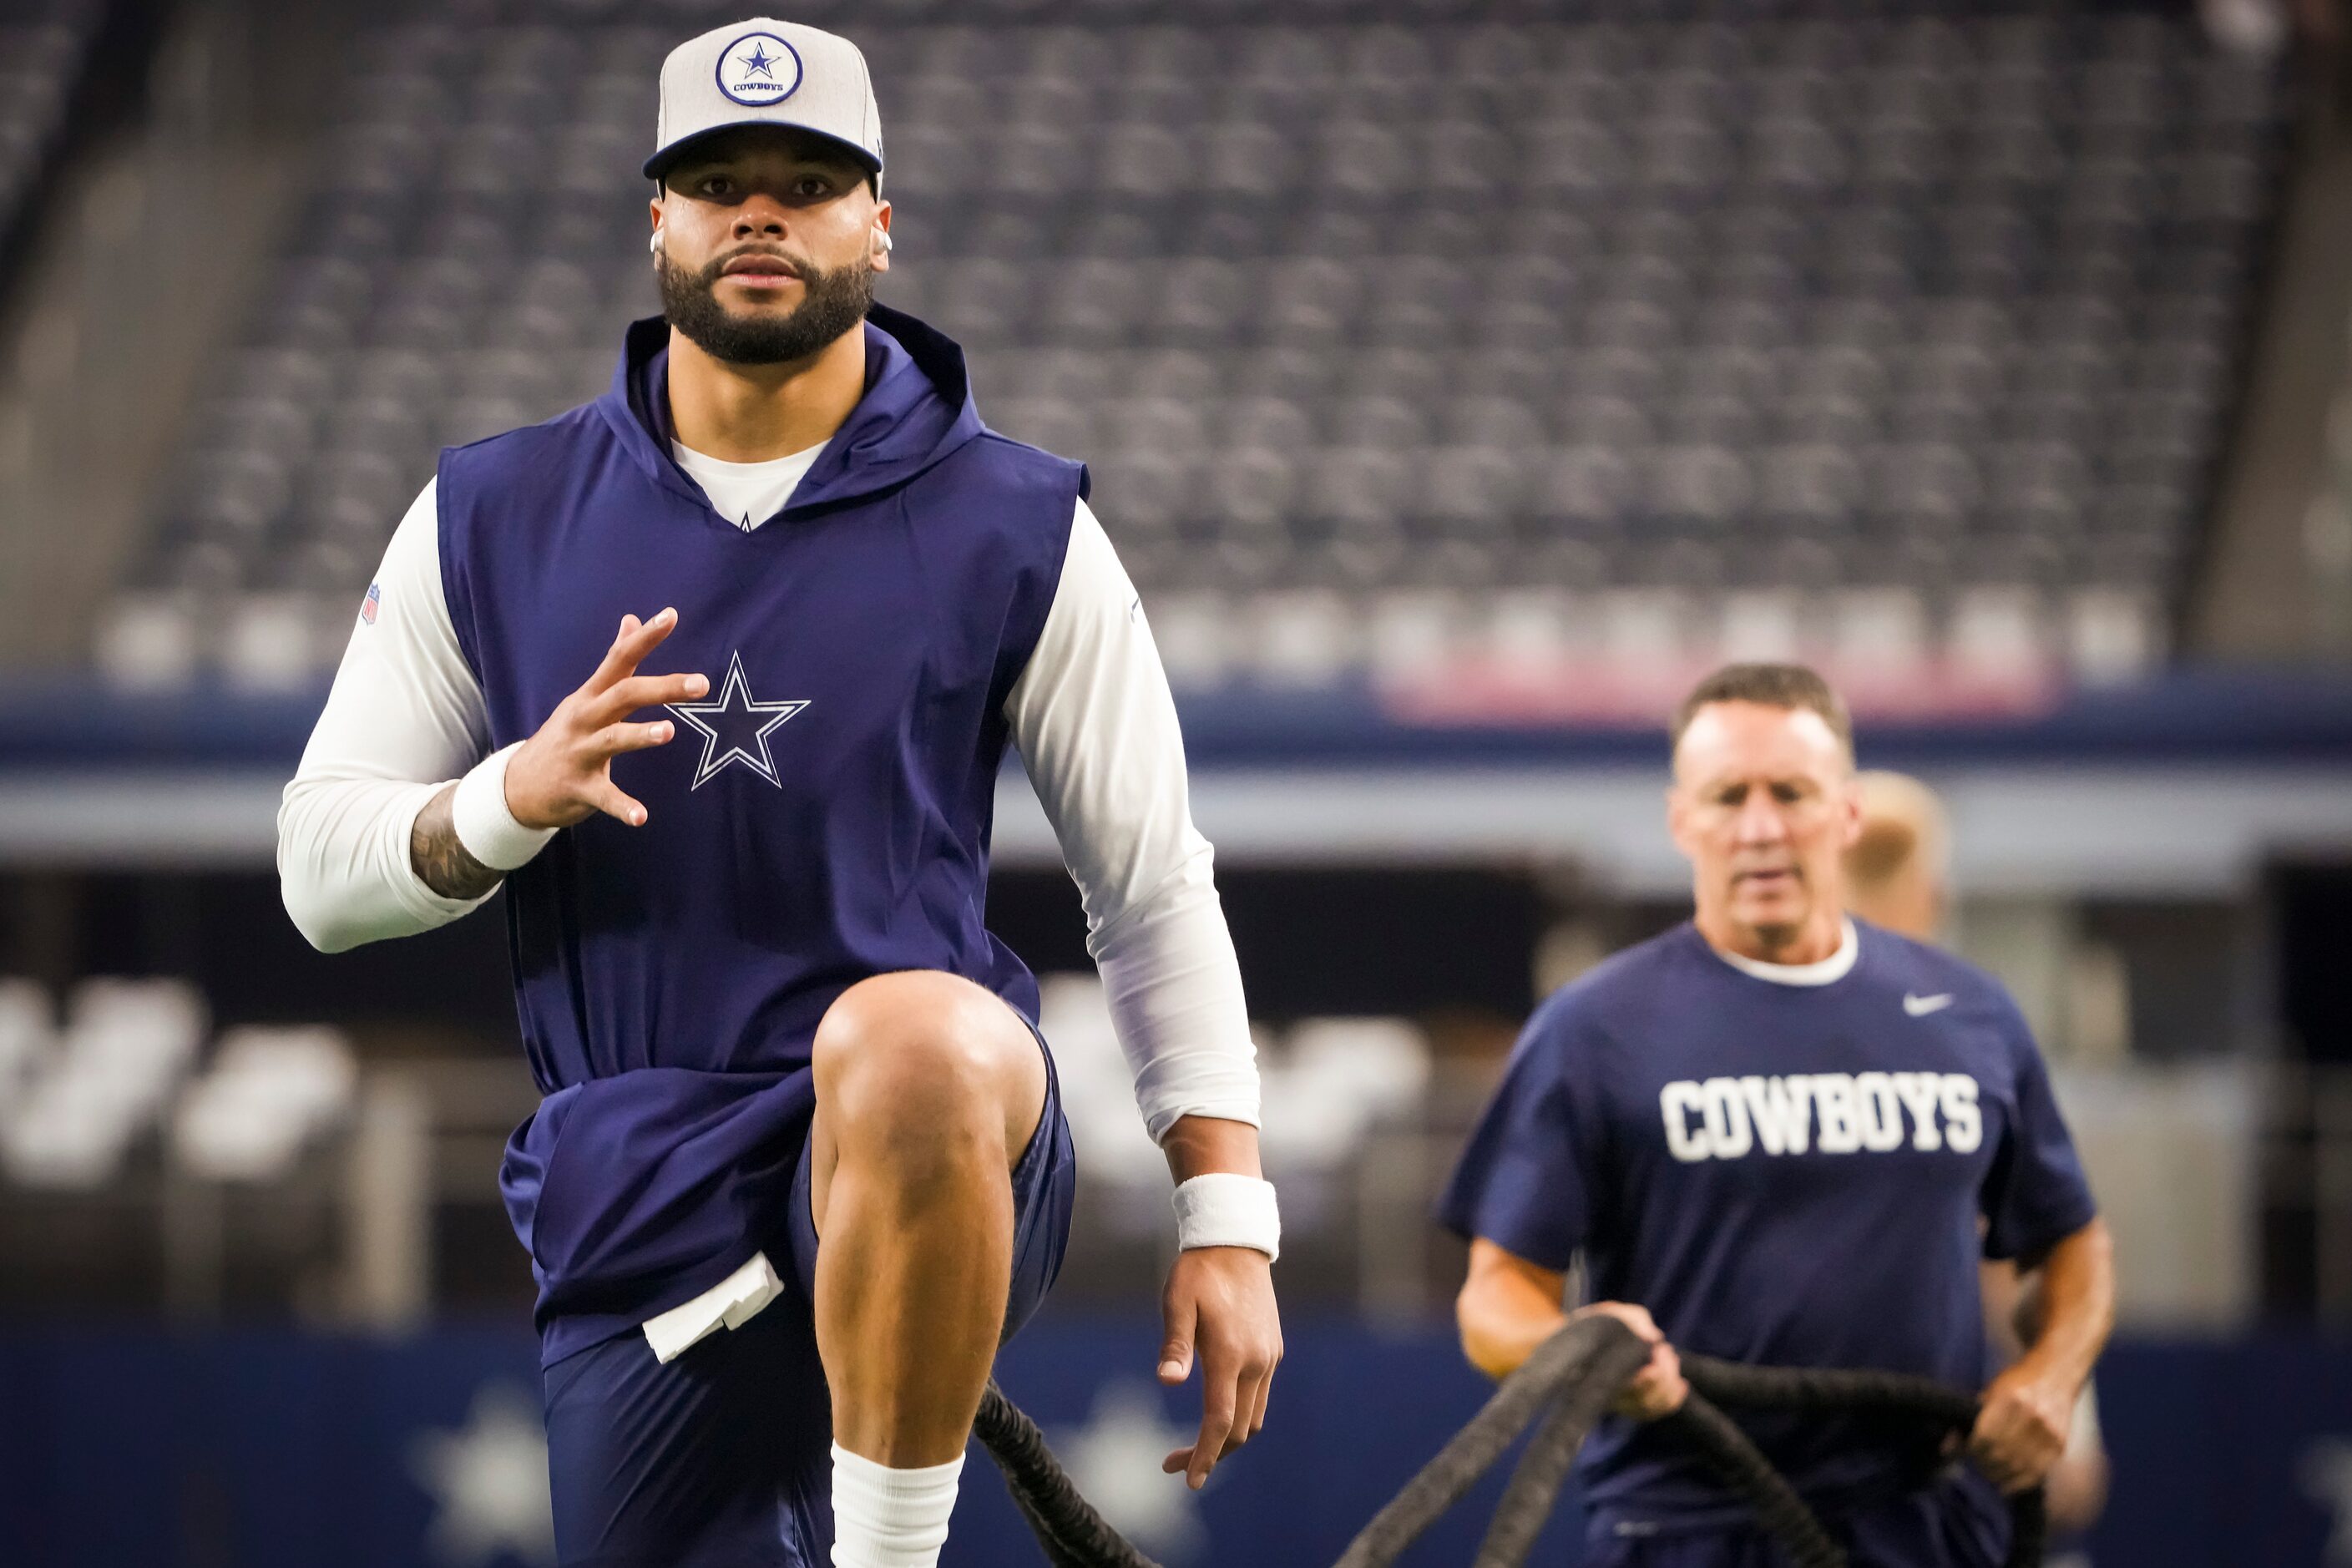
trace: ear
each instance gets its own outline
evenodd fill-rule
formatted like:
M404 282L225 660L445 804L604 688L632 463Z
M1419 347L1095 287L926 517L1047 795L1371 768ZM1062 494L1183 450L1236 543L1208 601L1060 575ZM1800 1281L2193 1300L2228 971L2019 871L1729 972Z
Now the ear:
M662 242L661 237L664 219L664 207L660 186L656 195L649 202L649 218L652 231L649 237L649 249L656 255L660 252Z
M887 273L890 265L890 255L893 246L890 229L894 210L888 201L879 201L877 205L872 219L871 258L873 270Z

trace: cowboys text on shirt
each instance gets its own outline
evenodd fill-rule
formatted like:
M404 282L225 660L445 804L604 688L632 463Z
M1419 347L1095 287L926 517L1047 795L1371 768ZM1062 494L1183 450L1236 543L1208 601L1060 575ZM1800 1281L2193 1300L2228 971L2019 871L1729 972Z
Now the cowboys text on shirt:
M1675 1160L1687 1163L1763 1155L1883 1153L1907 1147L1922 1152L1973 1153L1983 1137L1979 1083L1964 1073L1865 1071L1678 1079L1663 1084L1658 1097L1669 1151Z

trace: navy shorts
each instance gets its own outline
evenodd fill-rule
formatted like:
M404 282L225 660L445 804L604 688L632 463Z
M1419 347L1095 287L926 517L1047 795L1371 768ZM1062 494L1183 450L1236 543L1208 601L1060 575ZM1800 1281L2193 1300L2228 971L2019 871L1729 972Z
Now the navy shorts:
M812 1308L817 1238L809 1206L810 1152L803 1147L793 1190L788 1258L769 1254L785 1276L782 1294L739 1329L713 1333L663 1366L641 1332L620 1335L558 1361L542 1374L558 1560L569 1568L823 1568L831 1553L830 1405L816 1343ZM1014 1256L1004 1335L1008 1339L1039 1307L1058 1271L1067 1239L1076 1184L1075 1155L1049 1051L1047 1095L1039 1128L1012 1172L1015 1215Z
M2005 1510L1990 1487L1972 1478L1956 1478L1841 1515L1824 1515L1822 1524L1847 1552L1850 1568L2001 1568L2009 1539ZM1795 1560L1757 1529L1745 1526L1723 1531L1660 1531L1652 1535L1598 1534L1586 1544L1583 1568L1791 1568Z

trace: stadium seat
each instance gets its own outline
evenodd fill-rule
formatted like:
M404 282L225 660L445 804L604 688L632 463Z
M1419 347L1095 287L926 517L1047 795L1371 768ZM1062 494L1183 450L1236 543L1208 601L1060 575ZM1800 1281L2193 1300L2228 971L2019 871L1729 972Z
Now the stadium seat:
M189 1173L214 1180L264 1181L283 1175L310 1140L346 1113L354 1097L358 1070L352 1047L338 1032L328 1028L247 1028L227 1031L217 1043L210 1070L193 1084L178 1104L172 1121L172 1152Z
M192 988L178 981L96 979L81 982L68 999L63 1036L46 1067L32 1077L9 1114L0 1118L0 1168L24 1185L74 1189L98 1187L115 1175L134 1139L150 1127L192 1065L206 1028L204 1003Z
M983 412L1001 427L1093 464L1097 507L1150 595L1198 595L1229 627L1265 623L1247 604L1262 592L1404 593L1523 581L1600 592L1683 571L1688 594L1842 586L1902 612L1860 616L1925 658L1962 653L1951 595L2032 584L2025 646L2104 679L2162 648L2152 610L2174 595L2228 415L2257 237L2275 202L2285 90L2274 68L2211 50L2186 18L2113 7L2060 18L1821 0L1734 21L1699 5L1601 5L1568 23L1516 12L1408 28L1317 0L1191 8L1181 21L1073 0L966 8L895 0L848 18L881 83L901 247L879 292L966 342ZM651 60L706 7L646 19L521 0L495 8L425 12L375 32L246 342L224 360L147 554L99 633L106 668L147 684L211 670L268 685L336 656L350 600L441 445L530 421L602 389L622 319L654 310L635 168L651 119ZM1293 678L1312 660L1284 638L1255 648L1202 637L1185 679ZM1350 637L1351 668L1391 668L1405 645ZM198 602L241 624L199 640L176 628ZM1764 623L1723 603L1698 618L1724 628ZM541 89L558 57L572 89Z

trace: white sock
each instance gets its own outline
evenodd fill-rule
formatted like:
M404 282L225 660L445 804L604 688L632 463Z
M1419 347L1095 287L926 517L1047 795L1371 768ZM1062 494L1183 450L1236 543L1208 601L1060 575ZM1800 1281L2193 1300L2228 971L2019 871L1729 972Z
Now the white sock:
M831 1560L835 1568L936 1568L949 1529L963 1461L962 1455L944 1464L917 1468L891 1468L852 1453L836 1444L832 1447L835 1537Z

